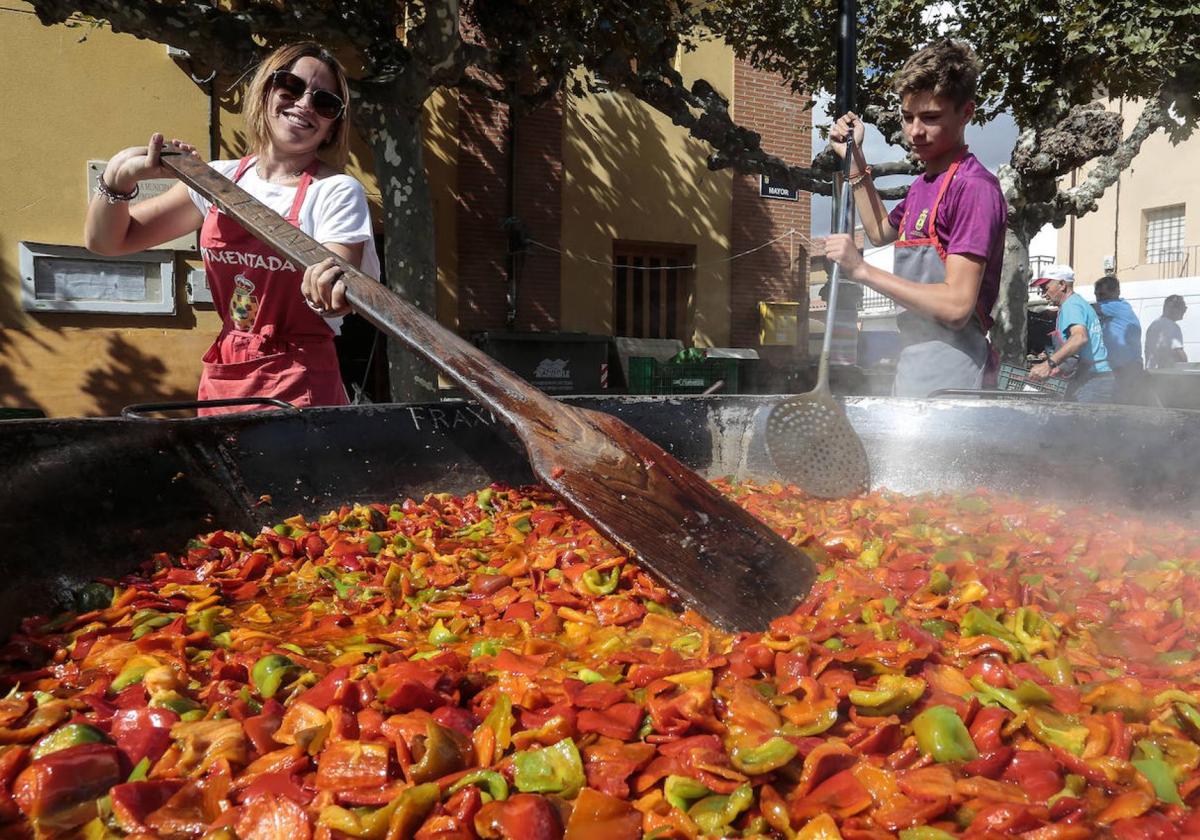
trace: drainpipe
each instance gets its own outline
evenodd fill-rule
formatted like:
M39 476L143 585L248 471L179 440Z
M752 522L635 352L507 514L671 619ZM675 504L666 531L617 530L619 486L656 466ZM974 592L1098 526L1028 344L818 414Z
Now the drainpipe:
M1115 192L1114 225L1113 252L1113 273L1115 274L1120 264L1118 255L1119 251L1120 198L1121 196L1121 182L1120 173L1118 173ZM1123 104L1124 102L1123 97L1119 99L1118 112L1121 118L1122 135L1124 131Z
M517 114L514 105L510 104L508 108L509 122L507 134L508 156L507 200L508 216L502 225L508 234L507 286L506 301L506 326L509 331L515 331L517 321L520 262L524 248L524 236L517 213Z

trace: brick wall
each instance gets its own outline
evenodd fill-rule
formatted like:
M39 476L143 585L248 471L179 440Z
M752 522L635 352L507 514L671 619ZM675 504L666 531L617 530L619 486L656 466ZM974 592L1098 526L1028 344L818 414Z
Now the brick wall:
M795 229L797 234L732 262L730 289L731 345L745 347L757 346L759 330L758 300L806 300L807 244L810 231L810 203L805 192L797 202L759 197L759 176L737 175L733 176L731 249L733 254L742 253ZM804 108L809 98L792 94L777 75L764 73L735 58L733 116L739 124L760 133L764 150L798 166L811 162L811 113ZM804 341L792 350L788 355L804 355Z
M465 92L460 97L457 224L458 242L458 310L460 331L464 336L482 330L505 330L508 252L508 238L501 224L510 215L508 186L509 170L508 142L509 114L507 107L476 94ZM516 202L518 215L529 237L555 247L559 243L561 224L563 112L557 100L532 113L518 117ZM557 330L561 308L560 260L556 254L533 248L519 265L517 330Z

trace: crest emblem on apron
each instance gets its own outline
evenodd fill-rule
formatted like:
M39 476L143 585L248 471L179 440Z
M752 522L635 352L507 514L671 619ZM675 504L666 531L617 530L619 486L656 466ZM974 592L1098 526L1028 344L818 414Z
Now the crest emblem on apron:
M914 225L914 230L919 232L923 230L929 214L929 210L926 208L921 211Z
M233 325L236 329L248 331L253 327L259 304L257 297L253 294L255 287L253 283L242 274L238 274L234 280L235 287L230 302L230 314Z

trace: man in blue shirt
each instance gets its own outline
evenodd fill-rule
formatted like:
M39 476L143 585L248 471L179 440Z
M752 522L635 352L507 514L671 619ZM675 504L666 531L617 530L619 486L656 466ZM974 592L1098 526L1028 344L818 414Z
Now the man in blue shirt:
M1067 392L1067 398L1080 402L1097 403L1109 403L1113 401L1114 377L1108 361L1100 320L1092 306L1073 290L1074 274L1072 267L1065 265L1050 265L1031 283L1053 304L1058 305L1058 315L1056 320L1055 347L1044 362L1033 367L1030 372L1031 379L1043 379L1060 374L1070 358L1077 358L1076 369Z
M1101 277L1095 284L1096 308L1100 318L1109 363L1115 376L1114 400L1119 403L1135 405L1143 403L1143 364L1141 346L1142 329L1139 321L1130 304L1121 298L1118 278L1112 274Z

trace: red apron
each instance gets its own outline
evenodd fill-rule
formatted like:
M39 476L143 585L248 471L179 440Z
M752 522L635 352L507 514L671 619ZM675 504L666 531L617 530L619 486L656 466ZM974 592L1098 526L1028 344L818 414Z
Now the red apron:
M259 396L283 400L297 406L345 405L349 402L341 380L331 327L306 305L300 290L304 270L259 241L234 220L220 213L214 204L210 209L201 228L200 243L207 277L215 305L222 318L223 329L204 356L198 395L201 400ZM298 226L299 214L318 163L314 162L304 173L286 220ZM259 409L252 405L241 407L200 409L201 416ZM242 158L233 180L237 182L251 165L252 157Z

